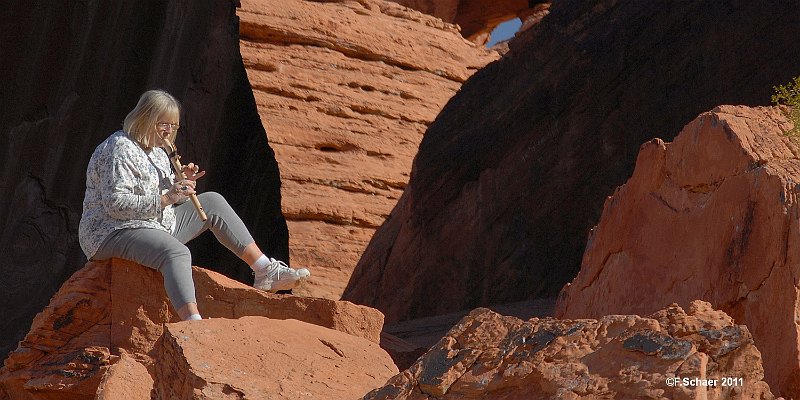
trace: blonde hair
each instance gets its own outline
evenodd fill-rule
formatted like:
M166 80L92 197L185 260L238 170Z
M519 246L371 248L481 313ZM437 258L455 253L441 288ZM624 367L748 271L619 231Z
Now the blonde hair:
M130 111L124 120L123 126L123 130L130 135L145 148L150 148L158 143L154 143L156 131L156 125L161 117L164 116L171 118L171 121L161 121L166 122L179 121L180 113L180 104L173 96L162 90L150 90L143 93L134 109ZM174 143L177 131L173 129L167 138Z

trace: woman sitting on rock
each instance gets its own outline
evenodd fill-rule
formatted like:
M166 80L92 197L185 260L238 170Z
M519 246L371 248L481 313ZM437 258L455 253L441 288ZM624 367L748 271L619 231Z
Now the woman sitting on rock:
M239 217L220 194L212 192L201 193L198 197L209 219L202 221L191 202L186 201L189 195L195 193L196 180L205 174L193 162L183 167L186 179L177 181L166 152L163 148L165 138L174 143L179 125L180 106L176 99L165 91L151 90L141 96L136 106L125 118L122 130L114 133L97 147L88 164L85 196L79 230L80 245L90 260L100 260L115 257L132 261L156 269L162 273L167 294L178 315L185 320L201 320L197 305L191 267L191 254L184 244L209 228L221 243L249 265L255 272L254 287L267 291L289 290L311 274L307 269L291 269L284 263L264 255Z

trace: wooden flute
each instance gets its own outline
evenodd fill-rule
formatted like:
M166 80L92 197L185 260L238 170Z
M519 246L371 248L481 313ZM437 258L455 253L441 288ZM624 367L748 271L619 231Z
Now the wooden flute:
M168 156L175 170L176 176L179 180L185 180L186 176L183 172L183 166L180 162L180 157L177 153L176 146L167 138L162 138L168 150ZM189 195L189 197L202 221L207 221L207 216L196 194L194 193Z

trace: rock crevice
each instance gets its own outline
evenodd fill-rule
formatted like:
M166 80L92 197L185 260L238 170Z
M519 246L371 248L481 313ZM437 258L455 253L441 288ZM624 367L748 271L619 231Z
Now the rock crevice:
M499 55L462 39L455 27L433 17L381 0L315 2L302 0L283 1L278 8L272 2L261 0L244 0L237 14L241 21L241 51L261 117L280 166L282 185L282 211L288 221L291 264L311 268L313 278L301 294L338 299L372 234L385 220L406 186L413 158L426 127L435 119L438 112L469 76Z

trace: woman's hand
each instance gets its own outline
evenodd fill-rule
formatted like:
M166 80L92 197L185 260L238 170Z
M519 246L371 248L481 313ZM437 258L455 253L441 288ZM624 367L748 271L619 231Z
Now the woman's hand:
M205 175L205 171L199 171L199 166L193 163L188 164L183 166L182 172L187 180L195 181L201 177Z
M196 182L193 180L186 179L175 182L165 194L161 196L161 202L162 208L185 200L190 195L195 193Z

